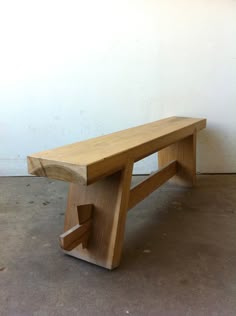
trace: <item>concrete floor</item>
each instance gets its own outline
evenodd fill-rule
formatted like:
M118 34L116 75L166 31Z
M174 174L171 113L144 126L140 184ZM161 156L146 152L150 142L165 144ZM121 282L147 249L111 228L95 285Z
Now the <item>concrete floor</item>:
M62 231L67 188L66 183L39 178L0 178L0 316L31 315L37 316L52 315L142 315L146 316L157 315L175 316L194 315L236 315L236 176L231 175L227 176L198 176L197 186L191 190L183 190L167 184L155 192L129 213L126 229L126 236L121 266L112 272L62 254L58 242L58 236Z

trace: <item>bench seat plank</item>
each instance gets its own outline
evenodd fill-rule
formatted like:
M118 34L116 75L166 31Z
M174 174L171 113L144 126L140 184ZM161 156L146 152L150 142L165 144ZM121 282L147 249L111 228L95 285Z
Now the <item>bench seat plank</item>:
M124 238L127 211L149 195L162 184L170 179L179 185L189 187L195 183L196 165L196 142L197 132L206 127L206 119L175 117L165 119L104 136L41 152L28 157L28 164L29 172L35 175L72 182L69 188L68 201L65 215L64 232L60 237L61 246L66 254L95 264L108 269L115 269L120 263ZM159 170L135 186L131 187L132 170L134 162L139 160L158 151Z
M151 154L156 152L169 145L194 133L194 131L198 131L206 127L206 119L201 119L181 117L172 117L165 119L106 135L49 150L44 151L27 156L29 173L39 176L44 176L55 179L87 185L92 183L123 168L129 160L137 161Z

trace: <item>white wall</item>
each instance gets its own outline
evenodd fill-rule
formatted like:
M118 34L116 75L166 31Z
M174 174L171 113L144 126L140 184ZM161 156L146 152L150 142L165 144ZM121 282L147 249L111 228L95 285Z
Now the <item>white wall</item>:
M25 158L28 154L155 120L172 115L208 117L208 129L199 134L198 149L198 172L236 172L236 105L236 1L231 0L148 0L112 0L60 1L56 0L36 1L8 1L0 1L0 175L22 175L27 174ZM146 173L156 168L156 158L152 157L136 166L136 173Z

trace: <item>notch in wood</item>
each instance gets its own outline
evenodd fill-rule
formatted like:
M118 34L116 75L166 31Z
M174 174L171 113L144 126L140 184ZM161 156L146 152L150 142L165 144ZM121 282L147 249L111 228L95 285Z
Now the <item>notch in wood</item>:
M74 226L62 234L60 236L60 244L61 248L67 251L71 251L72 250L76 247L81 244L83 248L87 248L89 238L91 229L92 219L91 221L92 216L93 206L92 204L89 204L85 205L81 205L77 206L78 218L78 224Z

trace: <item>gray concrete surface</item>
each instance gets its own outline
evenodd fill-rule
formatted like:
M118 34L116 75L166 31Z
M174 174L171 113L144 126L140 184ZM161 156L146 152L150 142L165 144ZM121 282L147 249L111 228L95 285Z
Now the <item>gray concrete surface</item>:
M62 253L58 244L58 235L62 232L64 211L66 202L67 183L38 178L0 178L0 316L33 315L37 316L52 315L145 315L172 315L176 316L193 315L236 315L236 176L198 176L197 186L191 190L183 190L167 184L161 188L128 213L127 229L121 266L112 272L67 256ZM140 180L135 176L135 181Z

